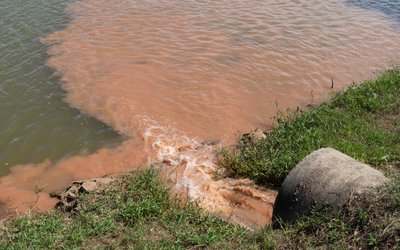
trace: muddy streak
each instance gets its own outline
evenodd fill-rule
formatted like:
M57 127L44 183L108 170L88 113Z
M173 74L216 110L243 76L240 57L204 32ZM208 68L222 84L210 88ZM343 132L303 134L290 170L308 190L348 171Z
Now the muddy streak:
M228 7L222 2L208 1L201 3L193 1L83 1L70 7L76 18L65 31L55 34L47 40L62 43L52 47L50 54L55 55L48 64L64 73L65 87L69 94L68 99L71 104L114 126L117 130L129 135L137 131L138 116L148 117L158 122L160 126L175 128L191 137L228 139L238 131L246 131L258 124L265 124L275 112L275 99L282 108L303 103L309 98L311 90L315 92L329 89L333 77L337 89L349 82L370 77L373 69L384 67L389 60L397 58L400 54L397 45L400 40L398 31L390 29L390 24L372 13L350 9L337 1L284 3L280 1L269 3L230 1Z
M133 140L128 140L115 149L101 149L95 154L84 157L80 156L71 157L53 165L50 161L39 164L32 164L16 166L12 168L10 174L0 179L0 188L4 191L0 193L0 200L7 203L10 210L15 210L19 212L26 212L28 209L40 211L45 211L53 208L57 201L51 198L49 194L63 189L75 180L89 179L95 176L104 176L111 173L120 173L132 170L138 169L144 165L146 153L141 152L142 144L138 149L138 142ZM133 167L132 163L138 164Z
M275 102L283 109L310 101L310 92L320 95L329 92L332 78L337 89L352 81L371 77L373 69L386 66L389 61L400 57L400 35L390 22L375 13L352 8L339 1L238 1L145 1L83 0L68 7L74 18L65 30L55 33L44 40L52 45L49 53L52 57L48 64L62 73L63 85L68 94L67 100L71 105L99 119L130 138L114 150L105 149L87 157L72 157L55 164L28 165L14 168L12 174L0 180L0 188L9 188L0 197L22 211L27 208L48 209L53 203L45 194L66 185L72 180L97 177L107 174L132 170L151 162L158 162L164 180L172 185L177 193L185 195L210 211L241 224L256 223L264 224L269 222L275 193L258 187L246 180L212 179L216 170L214 148L201 145L199 141L218 138L225 145L233 141L239 130L243 132L269 124L276 111Z
M161 141L155 144L155 148L159 149L158 165L163 182L172 187L171 192L173 196L177 196L182 200L190 200L194 201L202 207L227 220L250 228L267 225L271 222L273 207L276 195L275 191L256 186L252 181L245 179L238 180L227 178L217 178L218 170L215 157L215 147L205 146L192 141L190 144L180 146L171 151L169 142Z
M160 126L175 128L191 137L229 139L238 131L247 131L256 125L270 123L268 119L275 114L275 100L283 107L304 103L310 98L310 92L328 91L333 77L337 89L352 81L368 78L374 68L383 68L392 59L398 58L400 51L397 45L400 40L399 32L390 28L391 23L372 13L351 8L335 1L299 1L295 2L279 1L248 2L238 1L221 2L209 1L201 2L193 1L92 1L86 0L70 6L75 19L67 29L48 38L47 42L61 42L50 49L50 54L54 55L48 64L63 73L65 88L68 92L68 101L78 108L99 118L125 134L131 135L137 132L137 124L142 117L148 117L158 122Z

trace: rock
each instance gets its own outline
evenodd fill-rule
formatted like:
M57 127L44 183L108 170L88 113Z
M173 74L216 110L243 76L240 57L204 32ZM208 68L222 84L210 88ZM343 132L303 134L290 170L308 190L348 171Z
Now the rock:
M54 197L60 200L56 205L57 208L62 208L66 210L66 211L70 211L74 210L77 206L77 198L83 193L87 193L96 192L100 190L107 184L111 182L116 178L112 177L105 177L103 178L99 178L87 180L77 181L73 182L72 185L67 188L63 191L58 193L54 193L50 194L53 198Z
M381 172L346 155L332 148L322 148L312 153L306 157L293 169L285 179L276 199L274 207L274 217L287 221L295 220L302 216L310 213L314 209L318 209L326 206L332 211L337 210L344 205L353 197L364 195L385 184L389 181Z
M104 185L109 183L114 179L110 178L99 178L95 179L87 180L76 182L73 183L76 184L80 185L79 192L83 193L86 192L92 192L97 190Z
M240 148L249 144L253 143L258 142L266 138L266 136L264 132L261 129L257 128L249 133L243 134L241 137L237 146Z
M86 181L82 183L80 189L81 192L91 192L97 189L98 187L98 183L95 181Z
M248 136L251 140L255 142L258 141L262 140L266 138L266 136L262 130L258 128L253 131L251 131L248 135Z

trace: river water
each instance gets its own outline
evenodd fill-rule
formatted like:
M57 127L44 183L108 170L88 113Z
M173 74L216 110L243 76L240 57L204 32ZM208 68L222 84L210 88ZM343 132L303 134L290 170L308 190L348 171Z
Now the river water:
M270 126L277 111L304 105L325 99L332 90L340 90L353 81L357 81L373 77L376 70L390 66L400 57L400 32L397 13L385 10L399 9L400 3L389 1L370 2L364 1L320 1L298 0L258 1L132 0L30 1L0 0L1 28L0 45L1 145L0 158L5 176L0 180L0 188L7 191L0 195L0 199L11 207L21 210L29 209L46 210L55 204L47 194L67 185L72 180L95 177L133 170L154 162L159 167L164 179L172 184L177 191L201 203L203 207L220 214L232 214L232 204L242 205L236 217L249 217L248 207L257 210L273 203L273 193L261 189L246 181L222 180L215 181L212 177L216 170L214 152L217 147L201 144L207 140L217 140L222 145L229 145L241 133L260 127L264 128ZM270 215L259 212L253 221ZM236 190L246 193L246 197L238 195Z
M41 42L41 38L65 27L69 21L64 9L69 1L34 1L0 0L0 96L1 100L0 111L0 176L9 173L8 167L16 164L27 163L40 163L46 159L57 160L71 155L91 153L104 146L114 146L120 143L119 135L109 127L95 119L83 114L77 110L72 108L62 100L66 93L62 90L59 79L54 70L46 66L48 46Z

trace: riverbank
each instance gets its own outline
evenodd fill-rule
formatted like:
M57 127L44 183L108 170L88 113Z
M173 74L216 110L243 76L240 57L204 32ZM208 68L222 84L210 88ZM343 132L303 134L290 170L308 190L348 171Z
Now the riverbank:
M288 248L313 246L362 247L392 248L400 245L400 195L400 69L396 68L383 73L375 80L352 86L342 93L335 94L330 101L319 106L293 112L286 112L278 117L278 124L263 140L255 142L241 138L236 147L222 151L221 166L227 169L231 177L249 178L269 187L279 187L287 173L305 156L316 149L323 147L333 147L346 154L381 170L394 180L391 185L383 189L374 197L369 197L367 201L357 201L336 214L330 214L320 211L293 224L283 224L274 230L268 227L252 232L225 222L202 211L193 203L180 204L175 200L170 200L167 188L161 185L154 170L147 170L138 174L128 174L112 183L105 189L97 193L85 195L79 198L78 207L71 212L57 211L41 214L23 216L7 222L1 227L0 248L67 248L80 247L84 248L103 247L123 248L129 246L139 249L146 247L153 249L168 248L197 248L226 249Z
M329 147L334 148L356 159L384 171L389 166L394 166L389 169L399 168L400 156L400 136L399 132L400 100L400 76L399 69L392 69L381 74L374 80L364 82L360 85L353 84L344 92L334 93L330 101L315 107L307 107L296 112L282 112L277 116L278 125L268 133L267 139L252 143L248 143L241 139L235 149L226 150L222 152L223 160L221 165L230 171L231 176L238 178L249 178L267 186L279 187L289 171L307 155L313 151L323 147Z

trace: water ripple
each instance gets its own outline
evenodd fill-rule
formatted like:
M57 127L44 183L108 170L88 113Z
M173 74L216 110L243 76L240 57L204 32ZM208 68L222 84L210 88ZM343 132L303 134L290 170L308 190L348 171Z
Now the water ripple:
M48 45L41 43L41 38L67 25L68 17L64 12L65 5L73 1L56 0L49 1L1 0L0 13L0 114L0 175L8 172L8 167L18 163L41 162L46 159L56 160L66 156L76 154L84 149L90 153L107 144L107 141L113 145L119 141L118 135L109 128L93 119L80 116L80 112L69 107L63 100L65 93L61 88L59 82L53 71L46 66ZM81 126L81 122L85 122L85 126ZM80 117L78 120L73 117Z

